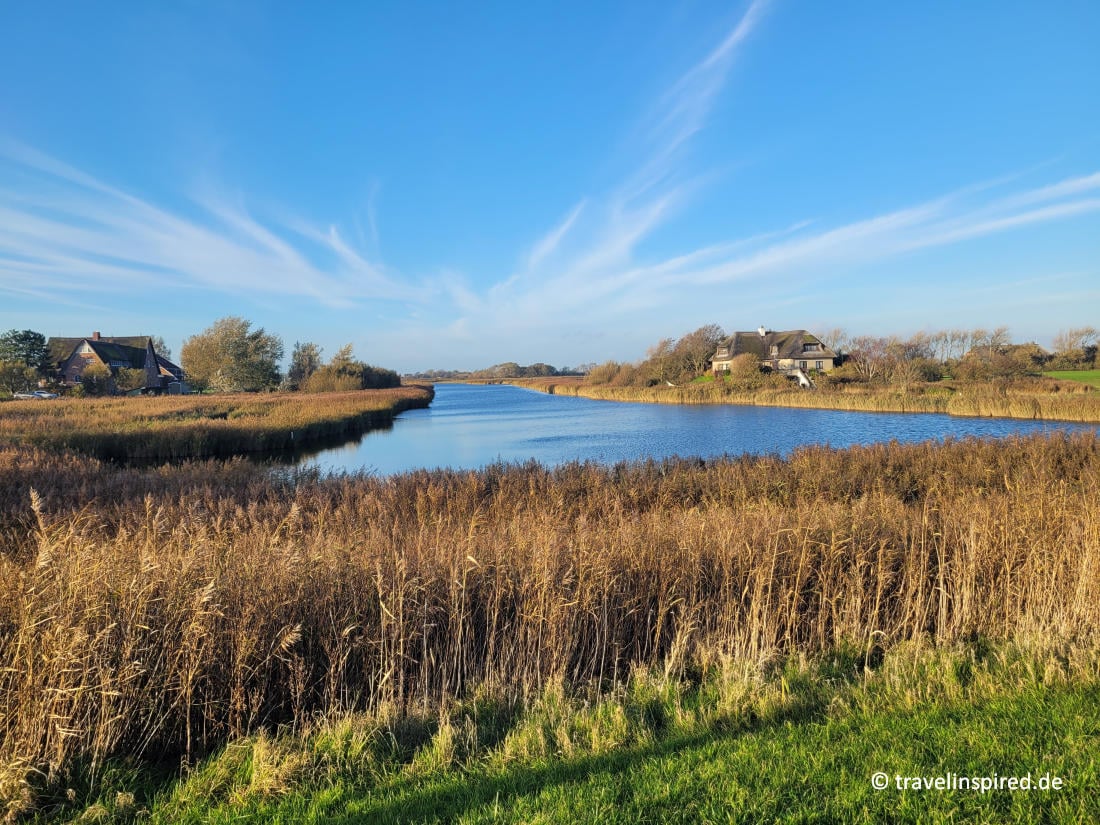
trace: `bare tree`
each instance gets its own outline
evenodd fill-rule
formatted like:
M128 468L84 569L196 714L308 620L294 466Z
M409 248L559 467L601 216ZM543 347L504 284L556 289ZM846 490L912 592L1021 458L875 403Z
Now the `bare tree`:
M683 372L693 377L706 372L719 343L726 337L722 328L716 324L710 324L701 327L679 339L676 344L674 351L674 355Z
M966 352L970 337L969 333L965 330L961 329L953 329L947 332L946 357L944 360L957 360L963 357Z
M829 349L838 355L840 355L848 350L850 342L849 334L842 328L836 327L826 331L818 336L822 343Z
M974 329L970 335L970 350L984 349L986 357L991 359L995 353L1002 352L1011 342L1009 327L1001 326L991 330L980 328Z
M976 328L969 332L968 351L974 351L984 346L989 339L989 331L983 328Z
M1097 330L1090 326L1061 330L1053 339L1054 350L1060 354L1069 354L1079 350L1083 350L1096 342L1098 335Z
M852 349L847 360L853 364L858 375L866 381L872 381L884 376L890 364L890 342L887 338L868 336L860 336L851 340L850 345Z
M995 353L1003 352L1011 343L1010 329L1006 326L999 326L989 334L988 351L990 358Z
M645 369L648 378L661 382L667 381L675 375L674 358L675 341L670 338L664 338L647 350L647 359L645 363Z

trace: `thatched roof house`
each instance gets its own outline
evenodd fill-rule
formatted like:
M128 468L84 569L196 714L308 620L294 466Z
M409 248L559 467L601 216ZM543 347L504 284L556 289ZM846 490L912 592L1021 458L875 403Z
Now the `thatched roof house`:
M736 332L720 344L711 360L713 371L717 373L729 370L731 361L739 355L748 354L756 356L760 361L761 365L782 373L809 372L827 372L836 366L837 354L823 344L819 338L805 330L774 331L762 327L752 332Z

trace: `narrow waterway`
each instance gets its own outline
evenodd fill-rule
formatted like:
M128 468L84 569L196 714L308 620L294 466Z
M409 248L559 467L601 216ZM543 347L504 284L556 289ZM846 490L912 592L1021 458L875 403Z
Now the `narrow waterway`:
M986 418L964 418L933 414L864 413L774 407L670 405L611 402L551 395L512 386L441 384L430 407L400 413L392 428L369 433L358 440L300 457L297 463L330 471L364 471L383 474L438 467L473 469L498 461L515 462L533 459L551 466L578 460L606 463L676 456L718 457L727 454L786 454L800 445L825 444L839 447L892 440L912 442L953 437L1002 437L1035 432L1097 430L1097 425Z

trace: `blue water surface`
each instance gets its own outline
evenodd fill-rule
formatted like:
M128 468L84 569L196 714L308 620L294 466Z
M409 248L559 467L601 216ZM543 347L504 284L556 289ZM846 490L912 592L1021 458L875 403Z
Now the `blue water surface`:
M534 459L550 467L578 460L604 463L676 456L706 458L747 453L785 455L800 445L826 444L838 447L894 440L905 442L973 436L994 438L1036 432L1097 430L1097 425L924 414L868 413L772 407L721 405L671 405L612 402L546 394L513 386L441 384L429 408L406 411L395 419L392 429L371 432L356 441L301 458L300 464L334 472L355 471L390 474L423 468L475 469L497 461L518 462Z

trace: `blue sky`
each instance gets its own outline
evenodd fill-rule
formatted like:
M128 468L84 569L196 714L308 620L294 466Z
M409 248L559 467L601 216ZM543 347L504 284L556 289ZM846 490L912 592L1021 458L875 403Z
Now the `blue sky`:
M330 354L349 340L363 359L397 369L476 368L507 360L564 364L642 357L648 345L714 321L727 329L844 327L852 334L904 334L947 327L1009 326L1015 339L1048 343L1061 328L1100 324L1100 9L1096 2L851 2L413 3L291 2L59 3L44 1L0 5L0 313L0 329L32 327L48 335L160 333L177 354L182 340L225 314L241 315L292 342L314 340Z

